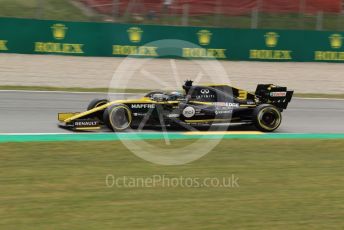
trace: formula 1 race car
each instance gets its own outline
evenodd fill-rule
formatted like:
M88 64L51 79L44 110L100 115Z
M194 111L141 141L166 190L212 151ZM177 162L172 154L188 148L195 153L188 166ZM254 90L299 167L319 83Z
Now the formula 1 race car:
M90 102L88 106L87 111L79 113L58 113L59 127L75 130L94 130L106 127L116 132L125 130L131 128L141 129L145 127L181 127L194 129L200 126L218 126L226 124L241 124L254 125L259 131L270 132L275 130L280 126L282 119L281 112L286 109L288 104L291 100L293 92L284 87L278 86L271 84L259 84L254 94L247 91L226 85L193 85L193 81L186 81L183 87L183 93L177 92L162 92L158 91L150 92L140 99L132 100L133 99L125 100L109 101L105 99L96 99Z

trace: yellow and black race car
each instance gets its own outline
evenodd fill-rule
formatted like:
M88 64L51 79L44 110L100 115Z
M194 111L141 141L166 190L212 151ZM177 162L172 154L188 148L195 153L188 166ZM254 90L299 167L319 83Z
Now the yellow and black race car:
M293 92L284 87L278 86L271 84L259 84L254 94L247 91L226 85L193 85L193 81L186 81L183 87L183 93L177 92L168 93L156 91L148 93L144 97L134 100L125 100L109 101L105 99L96 99L91 102L85 112L75 113L58 113L59 127L75 130L95 130L103 127L107 127L116 132L125 130L131 128L141 129L145 127L182 127L192 129L201 126L219 126L230 123L254 125L259 130L266 132L270 132L275 130L280 126L282 119L281 112L286 109L288 104L291 100Z

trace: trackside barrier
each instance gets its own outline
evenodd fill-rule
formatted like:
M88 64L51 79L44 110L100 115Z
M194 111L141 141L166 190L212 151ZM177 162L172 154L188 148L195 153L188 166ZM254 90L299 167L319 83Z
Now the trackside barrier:
M344 33L294 30L272 30L238 29L195 27L161 26L125 24L81 22L73 22L6 18L0 18L0 53L45 54L53 54L85 56L124 57L130 55L137 57L162 57L162 50L157 46L145 44L153 41L165 39L175 39L184 40L198 45L198 47L183 47L176 49L176 56L193 59L205 59L212 58L228 60L267 61L326 62L344 62L344 48L343 43Z

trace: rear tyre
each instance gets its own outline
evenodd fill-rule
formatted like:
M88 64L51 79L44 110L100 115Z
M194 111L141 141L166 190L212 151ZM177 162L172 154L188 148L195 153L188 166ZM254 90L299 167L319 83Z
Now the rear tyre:
M280 110L276 107L272 105L261 105L257 107L256 107L253 114L254 118L254 124L257 129L264 132L271 132L277 129L280 125L282 120L282 116Z
M107 108L104 112L103 118L104 122L107 126L107 127L116 132L121 131L123 131L129 128L130 128L132 121L132 115L130 110L126 105L120 104L116 104Z

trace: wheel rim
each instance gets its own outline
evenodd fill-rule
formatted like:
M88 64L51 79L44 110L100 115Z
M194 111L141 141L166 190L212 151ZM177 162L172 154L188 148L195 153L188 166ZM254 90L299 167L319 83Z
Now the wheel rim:
M258 117L259 124L264 128L268 130L272 130L277 128L280 125L281 121L281 117L279 111L273 108L266 108L262 110L261 110Z
M103 102L99 102L93 107L95 108L105 105L107 102L101 101Z
M120 107L116 107L111 111L110 116L110 122L113 128L117 130L122 130L126 129L130 126L131 120L130 111L129 113L128 109L122 106Z

